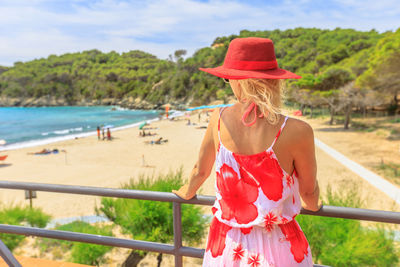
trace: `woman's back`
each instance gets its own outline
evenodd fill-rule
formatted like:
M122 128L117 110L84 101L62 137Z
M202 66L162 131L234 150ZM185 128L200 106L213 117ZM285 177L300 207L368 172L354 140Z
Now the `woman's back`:
M247 155L257 154L258 153L266 150L271 146L280 130L281 126L285 123L284 128L275 143L272 147L282 167L287 173L292 174L294 169L293 164L293 156L291 152L295 149L293 139L297 137L294 135L292 126L302 127L300 121L290 118L285 122L285 115L279 115L278 121L275 125L271 124L265 119L258 119L254 125L250 127L244 126L240 119L244 111L239 105L235 105L224 109L221 114L220 123L220 127L221 143L229 150L238 154ZM214 127L214 141L217 150L219 142L217 124Z

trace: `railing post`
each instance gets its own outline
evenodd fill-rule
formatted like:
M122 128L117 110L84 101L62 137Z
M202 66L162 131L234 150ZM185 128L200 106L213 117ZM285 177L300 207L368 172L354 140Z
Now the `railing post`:
M174 240L174 249L175 263L175 267L181 267L183 266L181 253L180 255L179 250L182 246L182 239L181 218L181 204L176 202L173 202L173 220Z
M9 266L14 267L22 267L22 266L13 255L12 253L4 243L0 240L0 255Z

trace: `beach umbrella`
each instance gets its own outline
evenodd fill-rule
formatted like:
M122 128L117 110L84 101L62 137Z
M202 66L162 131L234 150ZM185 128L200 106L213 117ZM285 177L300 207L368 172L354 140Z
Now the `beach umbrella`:
M139 129L141 130L145 125L147 125L146 121L145 123L144 121L143 123L139 125Z
M2 139L0 139L0 145L5 145L6 143L6 141Z

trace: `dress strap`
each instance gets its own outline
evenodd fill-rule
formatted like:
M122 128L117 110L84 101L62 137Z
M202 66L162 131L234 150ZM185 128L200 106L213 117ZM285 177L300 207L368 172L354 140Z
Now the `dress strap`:
M220 121L223 110L224 112L225 107L224 107L220 109L218 123L218 137L220 142L221 142L220 133Z
M268 149L268 150L272 148L276 142L282 131L286 124L288 117L289 116L285 116L284 122L283 123L280 128L280 129L277 134L272 144L271 145Z

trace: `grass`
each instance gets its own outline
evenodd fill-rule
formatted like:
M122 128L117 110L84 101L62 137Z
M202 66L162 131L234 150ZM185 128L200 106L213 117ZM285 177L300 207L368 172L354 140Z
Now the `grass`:
M45 227L50 220L50 215L45 214L41 209L37 208L31 208L27 206L21 206L17 205L5 206L3 205L0 210L0 223L4 224L15 225L25 225L42 228ZM25 238L25 236L21 235L7 234L1 233L0 238L11 251L13 250L21 244Z
M389 122L392 123L400 123L400 118L393 118L395 119L390 119Z
M64 259L66 252L70 252L69 260L75 263L78 263L92 265L98 265L102 263L104 254L111 250L113 248L106 246L61 240L44 238L38 240L38 243L41 253L51 253L55 259ZM58 226L54 229L57 230L67 231L108 236L112 236L112 226L94 225L80 221L75 221L70 223Z
M374 124L370 124L360 121L352 120L351 122L351 126L353 129L365 132L372 132L378 129L376 125Z
M375 168L381 175L398 185L400 185L400 164L397 164L389 161L383 162L383 159L380 164L376 166L375 167Z
M381 226L374 228L367 228L362 226L360 221L354 220L303 215L299 215L297 219L303 230L309 242L313 255L314 262L326 265L339 267L344 266L348 267L357 266L398 266L399 262L399 250L394 240L394 233ZM356 186L350 186L338 193L333 193L329 186L324 201L327 205L349 207L362 207L362 201L358 195Z

